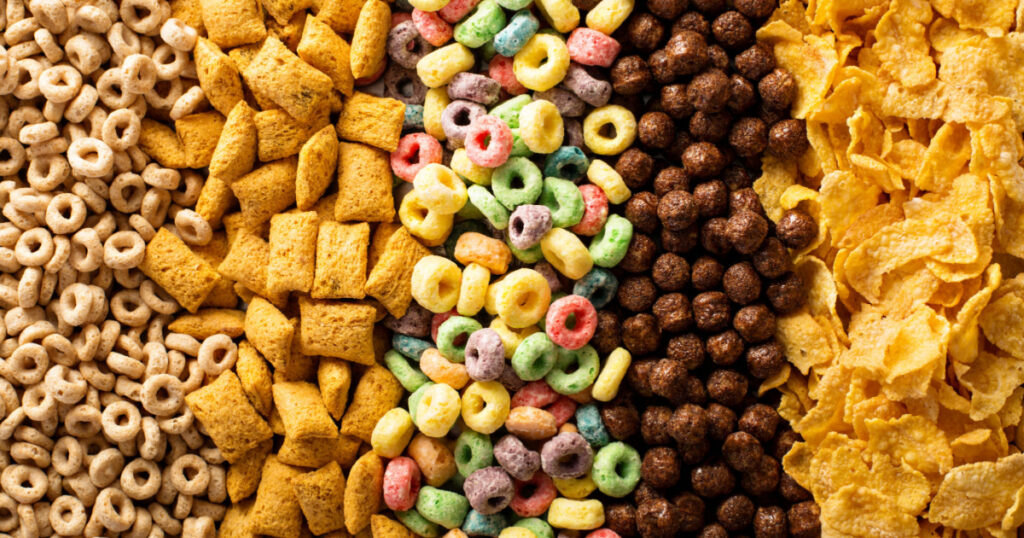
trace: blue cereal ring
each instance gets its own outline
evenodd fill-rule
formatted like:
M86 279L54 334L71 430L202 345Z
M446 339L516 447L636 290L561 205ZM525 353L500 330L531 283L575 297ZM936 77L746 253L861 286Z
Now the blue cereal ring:
M603 424L598 406L592 403L578 407L575 414L576 424L580 434L586 439L588 443L597 448L603 447L612 441L610 436Z
M494 537L498 536L507 525L507 518L500 512L488 515L482 514L471 508L462 525L461 529L469 536L485 536Z
M589 160L581 149L575 146L567 145L559 148L549 155L545 160L544 175L554 177L575 181L583 176L589 168Z
M575 283L573 289L573 294L581 296L589 300L596 309L600 309L607 305L616 295L619 283L614 274L609 270L599 267L595 267Z
M394 333L392 340L392 348L408 358L413 360L418 361L423 352L434 345L424 340L397 333Z
M403 126L403 130L420 131L424 129L424 122L423 117L424 105L413 104L411 105L406 105Z
M528 10L523 10L514 14L506 26L495 36L493 41L496 52L507 57L513 57L540 28L539 20Z

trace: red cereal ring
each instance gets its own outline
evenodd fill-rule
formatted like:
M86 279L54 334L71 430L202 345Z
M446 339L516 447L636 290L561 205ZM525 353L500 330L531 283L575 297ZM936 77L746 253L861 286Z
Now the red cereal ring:
M584 203L584 214L579 223L568 229L577 235L590 236L594 236L598 234L604 225L609 213L608 200L603 190L595 185L589 183L578 186L579 190L582 195Z
M488 70L488 76L499 83L503 89L512 96L516 96L524 94L528 91L519 81L516 77L513 70L513 59L502 55L495 55L489 63Z
M594 531L586 535L586 538L621 538L619 534L612 530L607 528L603 528Z
M621 47L617 40L600 32L588 28L577 27L570 35L566 43L571 60L584 65L607 67L611 66L620 51Z
M412 16L408 12L396 11L391 14L391 28L393 28L399 24L406 21L411 20Z
M525 385L514 394L510 401L510 407L513 408L523 406L542 408L545 406L553 404L559 398L559 394L552 389L543 379L530 382Z
M515 493L509 505L518 516L526 518L539 516L545 512L556 497L557 493L553 480L543 472L537 472L528 480L524 481L514 480Z
M411 16L415 27L418 32L427 42L436 47L440 47L449 41L453 35L453 27L439 16L437 12L425 12L418 9L414 9Z
M566 423L573 417L577 407L577 403L566 396L562 395L555 402L543 408L555 417L556 423L559 427Z
M437 12L441 18L451 24L454 24L460 21L476 6L479 0L450 0L446 6Z
M455 308L450 311L433 315L431 321L431 338L436 344L438 331L441 324L448 319L458 314Z
M442 157L442 148L440 143L433 137L425 133L414 133L403 136L400 140L397 147L390 155L390 165L396 176L408 182L412 182L418 172L428 164L441 163Z
M388 464L383 475L383 499L388 508L397 511L404 511L412 509L415 505L421 483L421 472L413 459L404 456L392 459Z
M469 160L479 166L490 168L497 168L507 161L511 153L514 139L511 130L503 120L491 115L481 115L474 119L468 128L464 144Z
M578 295L569 295L552 302L547 313L545 321L546 334L554 343L567 349L574 350L582 348L593 337L597 324L597 317L596 310L590 300Z

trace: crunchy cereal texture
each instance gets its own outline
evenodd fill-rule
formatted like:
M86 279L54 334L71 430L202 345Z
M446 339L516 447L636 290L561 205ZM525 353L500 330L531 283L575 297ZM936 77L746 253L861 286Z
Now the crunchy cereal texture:
M335 209L338 193L334 192L321 198L309 209L317 213L320 222L333 221L335 220Z
M267 162L298 154L311 133L319 127L301 119L295 119L282 109L274 109L255 113L254 117L256 125L258 140L258 157L261 162ZM321 121L325 126L326 122Z
M285 428L286 436L294 439L325 438L331 439L336 438L338 430L328 413L321 398L319 389L313 384L302 381L273 383L274 403L279 412Z
M328 125L319 130L303 143L299 152L296 185L296 204L299 210L308 210L317 202L330 184L333 178L337 167L338 151L338 143L334 128ZM333 220L333 205L331 219Z
M184 147L174 130L160 122L146 118L141 120L141 127L138 145L145 153L155 160L162 166L169 168L187 168L187 159Z
M395 215L394 203L391 191L392 183L392 175L387 153L363 144L356 143L340 142L338 162L338 195L335 206L335 219L340 222L355 220L371 222L391 222Z
M370 229L368 223L342 224L332 221L320 222L316 248L316 264L311 296L315 298L330 299L362 299L365 295L366 269L370 235Z
M238 376L247 397L254 407L264 416L268 416L273 408L272 377L268 364L251 343L243 340L238 346L238 356L235 367Z
M258 0L200 0L203 21L210 39L222 48L230 48L250 43L256 43L263 40L267 34Z
M294 317L290 319L292 323L295 331L289 356L284 367L274 371L274 382L293 381L300 381L311 379L315 374L317 367L317 357L305 355L302 350L301 329L301 323L299 317Z
M351 367L347 361L325 357L318 362L317 379L321 392L321 396L330 415L336 420L340 420L344 413L348 399L348 393L351 386L352 378Z
M344 500L344 513L345 525L349 533L355 534L367 527L370 523L370 517L380 510L382 498L383 460L371 450L361 456L350 469L346 487L346 494Z
M373 538L414 538L416 535L399 522L392 519L384 515L375 514L370 517Z
M169 331L186 334L200 340L204 339L215 334L226 334L235 339L244 333L244 312L236 309L201 309L197 313L179 316L167 326Z
M263 465L273 446L273 439L266 439L229 466L226 476L226 485L229 497L235 505L255 493L259 485Z
M385 59L387 40L390 27L391 12L388 4L380 0L368 0L362 5L353 35L351 51L351 68L354 78L363 78L372 76L380 69Z
M245 101L239 100L228 114L220 137L217 142L209 167L210 177L229 183L252 170L256 156L256 148L258 141L255 119L255 112Z
M372 236L370 249L368 255L368 270L372 271L376 265L385 250L388 241L394 233L403 227L401 223L395 222L386 222L377 225Z
M210 264L196 254L178 237L165 228L161 228L147 246L145 256L139 267L142 272L177 300L179 304L190 312L195 313L213 289L220 277Z
M271 218L270 237L270 253L267 277L267 288L269 293L273 295L296 291L306 293L312 288L318 229L316 212L302 212L300 213L286 213L275 215Z
M380 418L388 411L397 405L403 394L403 388L395 377L388 369L375 364L366 370L357 385L350 404L342 420L340 430L342 434L351 435L359 438L368 443L373 429Z
M262 476L257 493L256 500L249 519L251 530L257 533L282 538L298 538L302 530L302 514L300 506L291 483L292 479L303 473L301 469L281 463L275 456L270 455L263 466Z
M196 213L209 222L212 227L217 227L221 225L223 216L231 207L236 199L229 184L211 174L206 180L200 192L195 209Z
M243 176L230 185L238 201L242 212L248 225L253 227L267 221L274 215L282 211L294 203L295 190L294 186L297 167L297 159L292 157L268 163Z
M284 368L290 356L294 327L291 321L279 310L264 298L256 296L248 306L245 319L245 334L250 343L276 368Z
M285 25L298 12L312 7L314 4L313 0L262 0L263 7L266 9L267 14L271 16L278 24Z
M340 466L337 462L333 461L316 470L302 474L292 479L293 488L311 532L317 535L344 528L343 502L346 482Z
M228 462L234 463L260 443L272 437L272 431L267 423L249 402L235 373L229 370L221 374L214 382L187 395L185 399L187 404Z
M226 512L218 530L218 538L258 538L258 535L249 530L248 519L250 513L254 502L253 500L247 500L240 503L232 503Z
M394 151L397 147L404 121L405 105L400 101L390 98L377 97L356 91L345 103L337 124L338 133L343 139L358 142L362 142L389 152ZM357 54L353 51L353 58Z
M353 34L361 9L366 0L320 0L316 13L318 19L324 22L339 34Z
M211 163L211 159L225 124L225 117L217 111L187 115L175 121L175 128L184 148L187 166L191 168L205 168Z
M296 51L300 58L330 77L336 90L348 97L352 95L354 86L354 79L350 64L350 45L324 22L316 17L309 15L306 20L301 40L298 45Z
M333 89L333 83L329 77L303 61L284 45L279 39L270 37L266 40L252 61L242 72L248 86L269 98L294 118L315 123L315 119L327 115L329 111L329 96Z
M233 61L213 41L199 36L194 49L197 77L207 99L214 109L227 116L238 103L243 101L243 91L239 72Z
M237 306L238 296L234 291L233 282L222 277L219 277L210 293L200 306L203 308L233 308Z
M171 10L170 17L178 19L195 29L198 33L203 34L205 30L202 17L202 8L199 0L169 0Z
M422 258L430 254L429 250L414 239L405 228L401 227L390 236L377 262L369 274L365 288L367 294L381 302L391 315L397 318L404 315L412 299L410 282L414 266Z
M265 296L270 296L266 289L267 275L267 269L270 253L270 248L268 243L248 230L242 229L236 235L228 253L217 269L222 275L243 285L253 292Z
M339 358L362 364L374 364L375 360L372 337L376 311L371 305L312 299L299 297L302 351L308 355L320 355Z

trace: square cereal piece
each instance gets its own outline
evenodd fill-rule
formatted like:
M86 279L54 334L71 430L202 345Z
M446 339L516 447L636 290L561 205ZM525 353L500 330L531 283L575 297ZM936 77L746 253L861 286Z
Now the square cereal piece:
M245 319L245 335L249 342L276 368L284 368L290 356L294 327L292 323L283 313L262 297L256 297L248 306Z
M247 397L254 407L264 416L269 416L273 406L272 383L272 376L268 364L251 343L244 340L238 345L238 352L235 369Z
M267 34L258 0L200 0L204 25L211 40L221 47L230 48L250 43L256 43L262 41Z
M372 341L373 325L376 315L375 309L371 306L361 304L309 299L305 297L299 297L301 325L301 336L303 353L310 355L320 355L339 358L362 364L373 364L375 359Z
M267 162L298 154L313 130L313 126L306 121L295 119L282 109L275 109L256 113L254 118L256 124L258 139L258 157L260 161Z
M181 239L165 228L161 228L146 247L145 255L138 267L143 273L177 300L179 304L190 312L195 313L216 285L220 277L213 267L189 248Z
M369 245L370 229L368 223L342 224L332 221L320 223L316 249L316 265L311 297L323 299L339 299L343 298L362 299L365 295L367 255Z
M142 119L138 145L146 154L163 166L169 168L187 168L187 159L184 147L177 135L170 127L159 122L149 119Z
M333 127L327 125L311 136L302 146L299 152L296 182L296 204L299 209L305 211L312 207L320 198L330 184L337 169L338 149L338 142ZM330 215L333 221L333 207Z
M225 123L225 117L218 112L213 111L187 115L175 121L175 128L184 148L187 166L191 168L203 168L209 165Z
M195 209L196 213L208 221L213 228L219 228L225 213L230 210L235 201L235 197L229 184L210 174L202 188Z
M241 211L249 225L253 227L267 221L274 215L282 211L294 203L297 158L292 157L265 164L231 183L231 187L240 205Z
M209 175L212 179L214 177L229 184L239 177L251 171L255 162L258 141L254 110L244 100L240 99L229 112L209 165Z
M335 460L346 470L350 469L360 454L363 443L359 438L344 434L339 434L339 441Z
M249 402L235 373L229 370L223 373L212 383L189 394L185 398L186 403L219 449L226 460L233 464L261 442L271 438L273 434L268 424Z
M312 0L262 0L263 7L265 8L267 14L271 16L278 24L285 25L298 12L313 7L314 3Z
M401 227L389 238L378 261L369 274L365 288L367 294L381 302L393 317L399 318L404 315L412 299L410 284L413 268L420 259L430 254L429 250L413 238L405 228Z
M402 524L384 515L375 514L370 517L370 522L373 538L415 538L416 535Z
M223 519L220 524L217 534L217 538L259 538L259 535L249 530L249 525L248 520L254 500L248 500L240 503L232 503L225 513Z
M336 460L340 435L336 434L334 438L319 438L297 439L285 436L277 454L278 458L284 463L301 467L312 468L318 468L328 463Z
M319 361L317 373L317 381L320 388L321 396L330 415L336 420L341 420L347 404L352 377L351 368L347 361L325 357Z
M244 229L237 233L228 253L217 269L220 274L245 286L253 292L266 297L270 295L266 290L267 274L267 267L269 262L270 248L268 243L254 234ZM281 297L276 297L275 303L281 303Z
M370 249L368 255L368 269L372 271L373 267L376 265L384 251L387 243L391 236L398 230L402 228L402 224L397 222L385 222L377 225L372 236Z
M350 45L325 23L321 20L311 15L307 17L301 40L296 50L298 56L314 67L328 75L334 84L334 88L346 96L352 96L354 85L354 79L350 65Z
M339 430L330 417L321 397L320 392L316 386L310 383L302 381L273 383L273 389L274 401L285 427L286 436L294 439L323 438L335 439Z
M345 525L349 533L355 534L370 525L370 516L377 513L381 508L384 465L382 459L373 452L369 451L362 455L355 463L350 470L346 486L346 494L344 500L344 513Z
M285 24L281 24L273 19L266 19L268 33L268 37L274 37L281 40L290 50L295 50L301 38L305 23L306 17L306 11L295 13Z
M284 367L279 369L274 372L274 382L303 381L312 379L316 372L318 364L318 357L306 355L302 352L301 327L300 319L296 317L291 319L295 330L290 353L289 358Z
M200 307L207 308L235 308L238 304L238 297L234 290L234 284L231 280L220 277L208 296L204 300Z
M224 230L227 236L229 245L233 244L234 240L243 231L250 233L265 240L269 235L269 220L254 224L249 223L240 211L236 211L225 215L222 219Z
M379 0L368 0L362 6L352 38L351 55L350 61L352 73L355 78L364 78L373 76L385 65L386 49L391 17L391 10L386 2Z
M277 214L271 218L270 237L270 254L267 275L267 290L273 295L286 293L290 291L309 292L313 284L318 230L317 216L315 212Z
M230 464L226 476L226 488L232 503L236 504L254 494L257 490L260 480L263 465L273 446L273 439L267 439L248 452L235 463Z
M204 34L205 29L202 17L202 8L200 4L200 0L170 0L170 6L171 10L170 17L175 18L183 22L197 31L200 35Z
M251 290L243 285L236 282L232 285L236 294L243 303L250 303L256 294Z
M275 456L270 455L263 466L262 476L258 489L255 503L250 516L250 529L256 533L281 538L297 538L301 535L303 521L301 509L291 484L291 480L302 473L301 469L287 465L279 461Z
M394 201L392 195L392 175L387 153L363 144L356 143L340 142L338 162L338 196L335 207L335 219L341 222L352 220L375 222L390 222L395 216Z
M194 49L196 70L198 81L207 99L216 111L227 116L238 103L242 101L244 95L239 72L234 62L213 41L199 36Z
M338 195L336 192L321 197L310 210L316 212L320 222L330 221L334 221L335 206Z
M338 132L342 139L358 142L362 142L389 152L396 150L404 121L405 105L396 99L377 97L357 91L346 101L337 124Z
M303 61L291 51L277 38L268 38L252 61L243 71L243 76L250 87L268 97L294 118L304 121L312 121L329 113L329 96L334 87L330 78Z
M196 314L180 315L167 326L169 331L186 334L200 340L204 339L215 334L225 334L235 339L244 333L244 311L231 309L201 309Z
M333 461L316 470L300 475L292 479L292 484L304 515L312 533L318 535L344 528L343 502L345 487L345 478L338 463Z
M403 394L403 388L393 374L387 368L374 364L364 372L357 385L350 404L342 420L340 430L342 434L355 436L368 443L373 429L380 418L388 411L397 405Z
M268 422L274 434L278 436L284 436L285 434L284 424L280 416L278 409L274 406L268 419Z
M354 32L360 11L366 0L319 0L319 6L314 7L317 18L323 21L334 30L337 34L351 34Z
M229 246L225 232L221 231L217 231L212 233L210 241L205 245L195 245L190 247L198 256L202 258L213 267L217 266L222 261L229 251Z

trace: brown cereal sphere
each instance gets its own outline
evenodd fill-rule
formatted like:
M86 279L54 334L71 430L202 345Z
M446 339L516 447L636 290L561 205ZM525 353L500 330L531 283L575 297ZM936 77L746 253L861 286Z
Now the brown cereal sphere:
M713 363L719 366L729 366L733 364L743 355L744 347L743 341L739 334L733 330L728 330L712 336L707 339L706 348L708 354L711 358Z
M650 54L647 60L647 64L653 79L658 85L667 85L673 83L676 77L676 67L671 58L664 49L658 49Z
M677 336L670 339L667 345L666 354L669 359L678 360L682 362L690 371L700 367L703 363L705 359L705 354L704 345L699 337L693 334L687 334L685 335Z
M687 84L672 84L663 86L659 94L659 102L662 110L674 119L681 120L687 118L693 114L694 110L687 97Z
M708 425L708 434L710 438L720 442L736 429L737 418L736 414L732 409L717 403L712 403L707 407Z
M774 123L769 131L768 150L775 155L783 159L794 159L800 157L809 147L804 120L786 119Z
M658 245L648 236L638 233L634 233L627 251L626 255L620 263L619 268L632 273L647 272L651 267L654 260L659 253Z
M719 506L716 512L717 519L722 526L728 530L734 532L739 531L749 526L753 520L756 508L752 500L748 497L742 494L738 494L725 499Z
M775 434L781 420L781 418L773 407L763 404L758 403L750 406L745 409L738 422L738 427L741 431L749 433L763 443L771 441Z
M769 284L766 289L766 294L774 310L780 314L784 314L792 312L802 307L806 300L804 283L799 275L790 272Z
M780 477L778 484L778 490L780 495L789 502L793 503L797 503L813 499L811 493L800 485L787 473L783 472Z
M746 79L755 81L760 79L775 69L776 64L773 53L770 47L761 43L757 43L737 55L734 61L737 72Z
M748 189L752 187L754 178L748 169L738 163L734 163L723 170L721 179L732 192ZM755 200L758 200L758 207L760 207L759 201L756 197L755 191ZM732 203L730 197L730 204Z
M679 494L672 498L672 502L680 509L681 517L680 532L688 533L697 532L704 524L705 502L692 492L687 491Z
M634 501L638 506L645 503L658 499L664 498L664 496L654 488L645 482L641 481L633 492Z
M731 307L728 298L722 291L708 291L695 296L692 303L695 324L699 330L707 332L717 332L727 328L731 315Z
M766 124L758 118L752 117L746 117L738 120L732 125L728 135L728 141L731 147L735 148L736 153L742 157L749 157L759 155L766 149L768 141L768 128Z
M715 523L704 527L698 534L696 538L729 538L729 533L721 524Z
M748 17L757 19L769 17L778 5L777 0L734 0L733 4L736 9Z
M657 213L658 203L658 197L653 193L646 191L642 191L634 194L627 202L624 209L624 215L633 225L636 230L643 233L653 233L659 228L659 222Z
M688 130L678 129L676 133L676 137L671 147L665 152L667 156L675 161L682 163L683 156L687 148L694 143L693 137L689 134ZM692 177L690 173L686 172L688 177Z
M619 347L621 342L620 335L620 325L618 316L614 312L603 310L597 312L597 326L593 337L589 343L601 354L604 355L611 353L615 348Z
M711 449L711 445L707 440L692 444L680 444L677 446L680 456L681 461L688 466L693 466L704 462Z
M709 68L719 69L723 71L729 69L731 59L729 54L724 48L717 44L708 46L709 64Z
M664 112L647 112L640 117L637 129L638 137L641 143L649 147L657 149L664 149L669 147L673 141L675 128L672 118Z
M698 205L698 210L701 218L708 218L725 215L728 209L729 199L729 194L727 185L722 180L713 180L700 183L694 187L693 195Z
M708 392L711 399L719 403L728 407L736 407L741 403L746 395L748 387L747 378L738 372L731 370L720 369L714 371L708 376L707 387Z
M665 29L662 23L653 15L649 13L641 13L631 16L626 27L627 42L640 51L653 51L660 45L665 33Z
M638 535L636 524L636 510L634 506L629 503L615 503L607 506L605 510L606 520L606 526L623 538L631 538Z
M603 424L611 436L617 440L622 441L630 438L639 433L640 417L639 413L631 401L627 398L617 398L609 403L601 406L601 415Z
M637 148L629 148L621 155L615 165L615 169L621 176L629 188L636 190L642 189L652 177L653 173L654 161L651 155Z
M705 37L709 36L711 32L710 24L706 18L700 13L696 11L687 11L673 23L671 30L672 35L685 31L690 31L695 32Z
M679 190L688 191L690 186L690 179L683 168L679 167L672 166L661 169L656 175L653 182L655 194L660 197L674 190Z
M652 397L653 393L650 382L650 373L657 359L641 359L637 361L633 361L627 371L626 380L631 389L643 397Z
M676 18L687 9L689 3L688 0L648 0L647 5L649 10L658 17L669 20L672 20Z
M698 245L700 236L700 229L696 224L686 229L678 232L666 229L662 229L660 235L661 244L665 251L681 255L689 252Z
M780 473L780 465L776 459L768 455L763 455L757 467L753 470L743 474L740 483L744 491L751 495L756 496L766 495L776 489L779 481Z
M818 234L818 227L811 215L800 209L794 208L786 211L776 224L777 235L784 245L795 250L800 250L810 245L816 238Z
M743 210L749 210L763 217L766 216L757 194L751 187L747 186L745 187L737 187L730 192L729 207L730 214ZM742 181L741 179L735 178L735 181Z
M761 280L754 267L750 262L745 261L730 266L724 273L722 279L722 286L725 293L732 302L742 305L746 305L753 302L760 296L762 284Z
M694 322L693 311L689 300L686 295L679 293L671 293L660 296L654 303L651 311L655 316L662 331L670 333L678 333L691 328Z
M717 43L726 48L732 50L736 50L748 46L753 42L754 36L754 30L750 22L744 15L737 11L728 11L715 18L712 24L712 33Z
M763 277L771 279L780 277L791 269L791 261L787 249L777 237L768 237L758 250L754 252L751 258L754 267Z
M659 346L660 334L656 318L649 314L638 314L625 320L622 325L622 338L624 346L634 355L646 355L655 352Z
M685 404L678 407L673 413L668 425L669 435L679 444L698 444L707 438L709 423L706 411L702 407L692 404Z
M794 538L811 538L819 536L821 532L820 515L820 509L818 505L812 501L805 501L797 504L791 507L788 512L787 517L790 535Z
M698 210L698 204L695 196L686 191L676 190L668 193L659 199L657 213L663 227L673 231L681 231L695 223L699 215Z
M618 58L612 66L610 73L612 85L615 92L622 95L635 95L644 91L651 84L652 76L649 67L642 57L637 55L632 55Z
M763 120L769 125L773 125L778 122L787 118L788 114L787 110L777 110L766 106L762 103L759 103L756 110L756 116Z
M778 434L775 438L772 456L781 461L795 443L800 441L801 439L800 435L792 430L788 429Z
M638 506L636 519L638 532L645 538L673 538L679 533L680 519L679 509L666 499L660 498L643 503Z
M780 343L773 340L749 347L746 352L746 361L748 372L754 377L758 379L765 379L776 373L783 365L785 361L784 351Z
M724 267L717 259L709 256L701 256L692 264L691 281L694 288L701 291L705 291L714 289L718 287L723 283L724 273Z
M722 445L723 458L727 465L740 473L756 469L764 452L760 442L752 435L744 431L738 431L728 435Z
M686 379L685 387L686 401L699 405L703 405L707 402L708 396L707 390L703 382L699 376L691 376Z
M643 457L641 467L641 479L653 487L659 489L669 488L678 484L681 474L681 463L677 452L674 448L666 447L655 447L646 451Z
M684 401L688 372L684 364L680 361L666 358L658 360L651 369L650 376L650 382L653 393L677 404Z
M763 76L758 83L758 91L766 108L783 111L787 110L795 99L797 90L795 80L786 70L780 69L774 69Z
M621 283L618 289L618 296L619 304L624 308L633 312L642 312L650 310L657 297L657 290L653 280L644 274L643 276L631 276L624 279Z
M681 290L689 284L690 278L690 267L685 258L673 253L664 253L656 259L652 268L652 278L656 286L663 292L672 292Z
M742 113L748 110L757 103L757 93L753 84L745 78L736 74L730 75L730 98L727 104L727 108L732 112L736 114Z
M609 104L621 106L629 110L636 118L642 115L646 108L646 104L645 97L641 95L631 95L613 94Z
M771 338L775 332L776 318L770 309L764 304L755 304L741 307L736 313L733 319L733 327L747 343L757 343Z
M727 466L722 461L693 468L691 472L691 482L694 492L705 498L714 498L724 496L732 492L735 486L735 478Z
M744 209L733 213L728 219L726 232L731 245L736 251L742 254L751 254L761 246L769 231L769 227L767 219L752 211Z
M723 112L711 114L701 111L697 111L691 117L688 126L689 131L693 138L697 140L712 142L718 142L724 140L729 133L732 117L727 112Z
M679 76L692 75L701 71L707 66L709 59L708 46L704 36L699 33L687 30L674 33L665 46L664 50L675 74Z
M641 416L641 423L640 428L641 436L646 444L653 446L666 446L672 444L672 439L669 435L667 425L671 418L672 412L669 407L659 406L651 406L644 410Z
M787 526L788 526L785 509L777 506L761 506L756 510L753 522L754 532L755 538L785 538L787 535Z
M719 148L713 144L708 142L698 142L690 145L682 152L682 162L684 167L691 176L701 178L710 178L720 173L724 168L727 163L725 156Z
M730 252L732 247L728 232L728 219L719 217L710 219L703 224L701 228L701 246L710 253L720 256L724 256Z
M695 110L711 113L716 113L723 110L730 96L730 86L729 79L725 73L718 69L709 69L694 77L687 87L687 98Z

